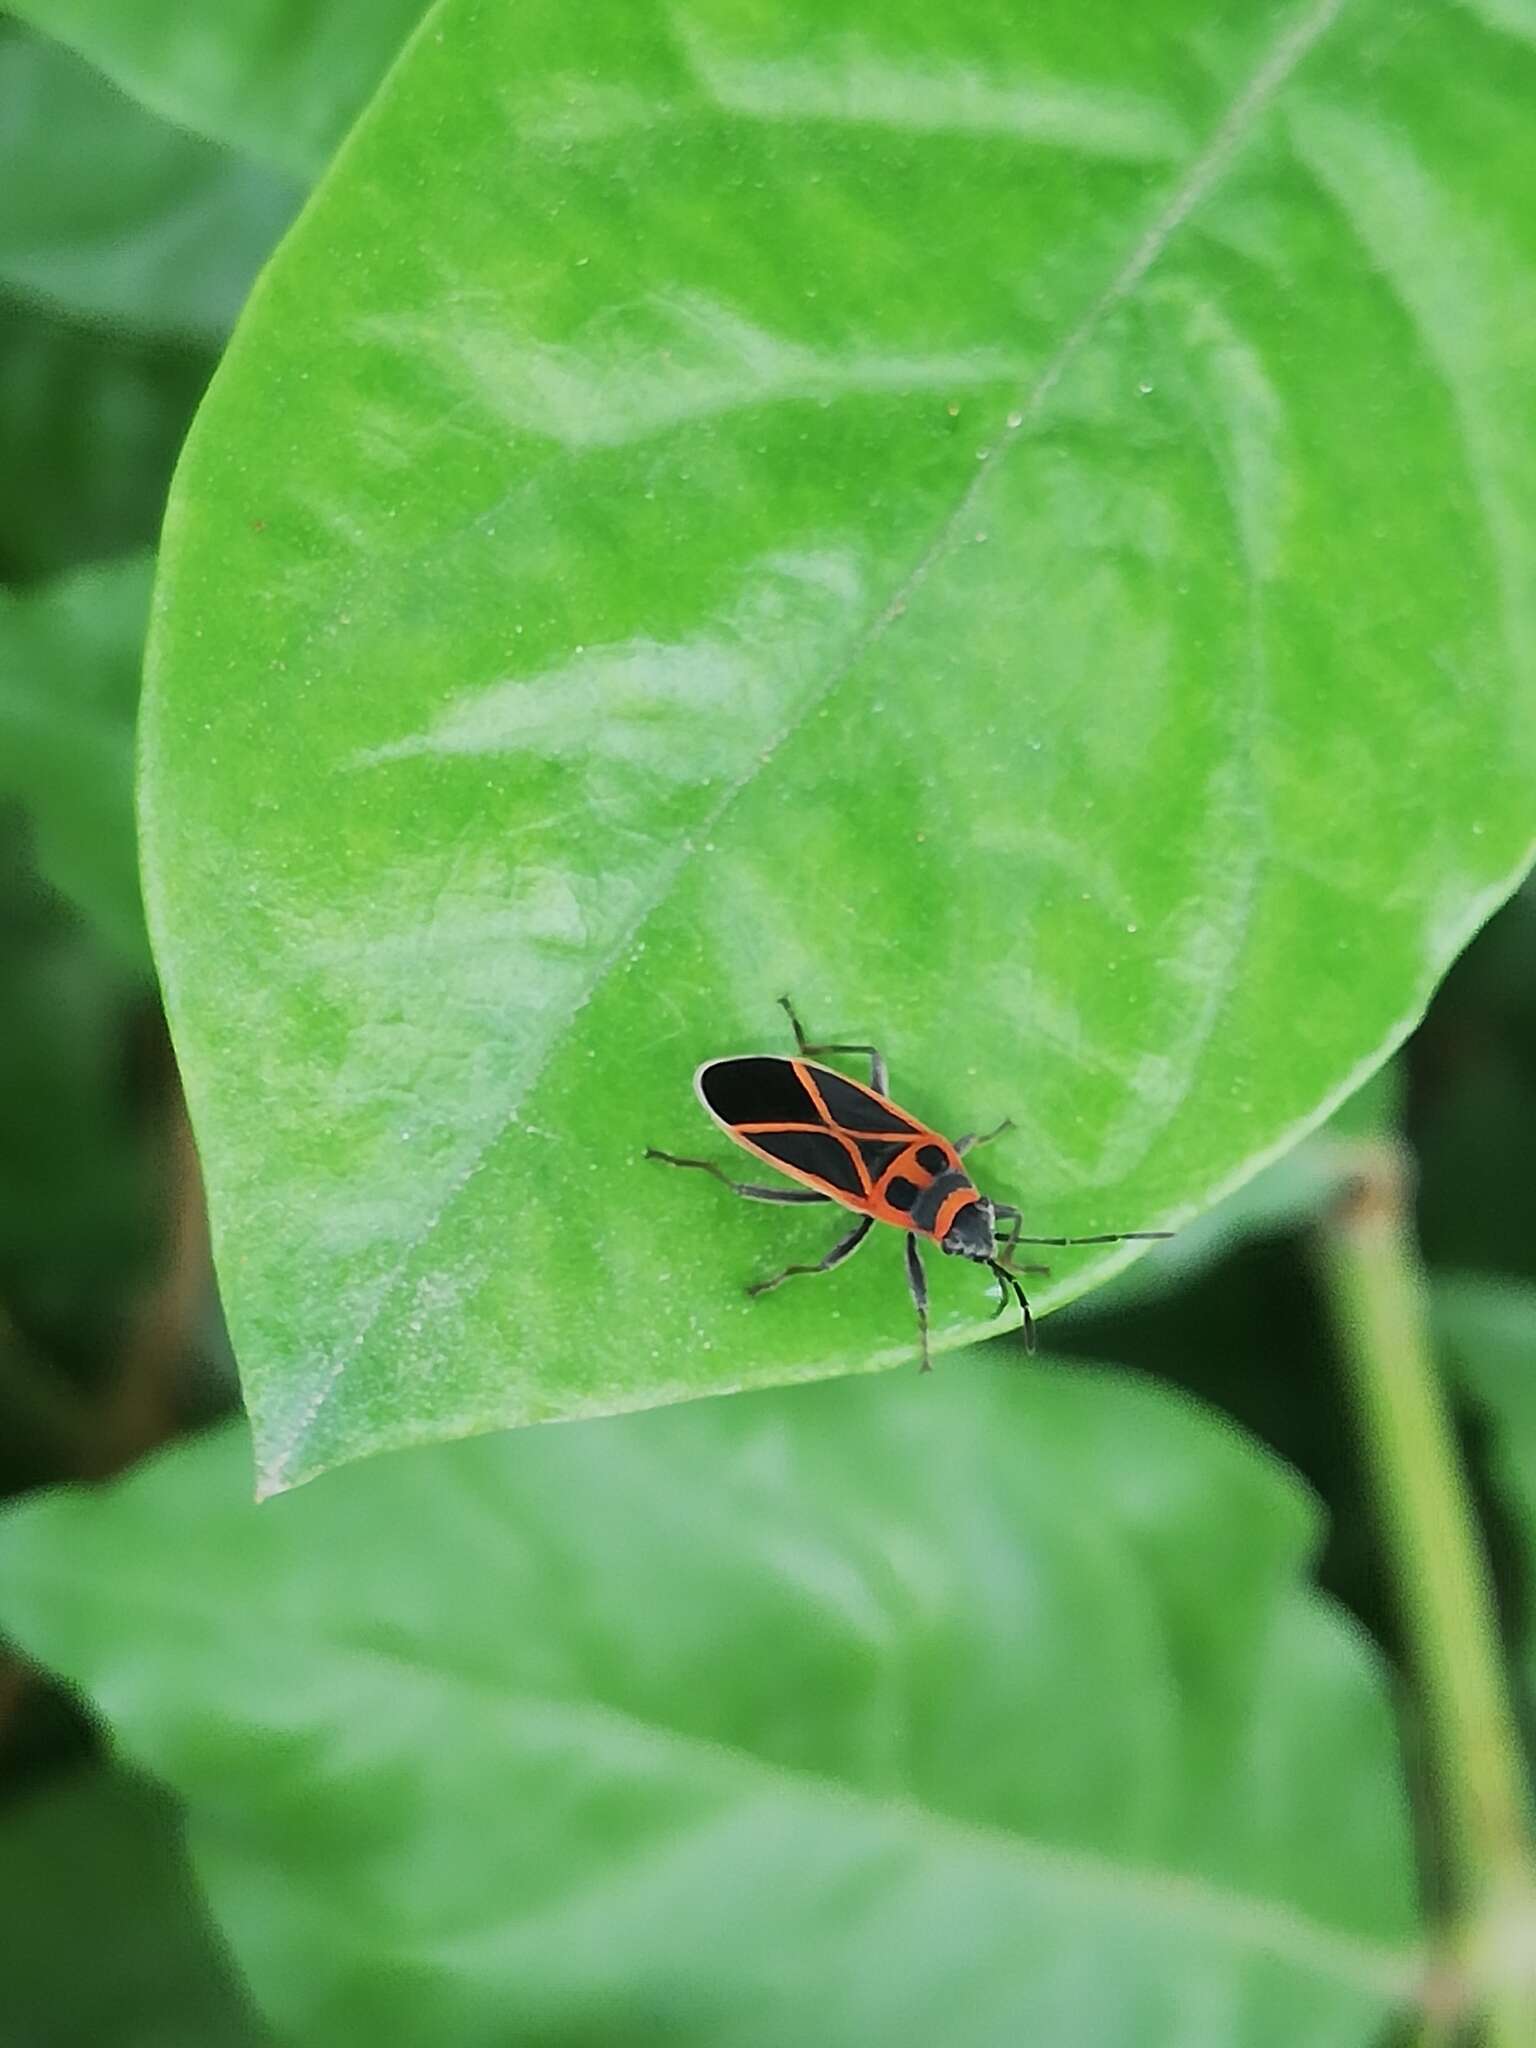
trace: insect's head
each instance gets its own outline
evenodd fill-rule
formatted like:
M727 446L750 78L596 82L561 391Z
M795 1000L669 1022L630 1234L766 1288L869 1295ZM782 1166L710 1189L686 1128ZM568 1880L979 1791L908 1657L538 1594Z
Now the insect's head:
M956 1255L980 1262L989 1262L997 1256L993 1205L988 1197L978 1194L975 1199L958 1210L948 1230L940 1241L941 1250L947 1255Z

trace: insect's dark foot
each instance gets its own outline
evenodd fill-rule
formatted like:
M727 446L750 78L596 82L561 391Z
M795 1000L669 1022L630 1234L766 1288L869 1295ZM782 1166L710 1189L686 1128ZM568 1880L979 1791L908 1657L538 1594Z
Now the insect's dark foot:
M931 1361L928 1357L924 1356L920 1361L919 1366L919 1373L924 1374L931 1373L933 1369Z

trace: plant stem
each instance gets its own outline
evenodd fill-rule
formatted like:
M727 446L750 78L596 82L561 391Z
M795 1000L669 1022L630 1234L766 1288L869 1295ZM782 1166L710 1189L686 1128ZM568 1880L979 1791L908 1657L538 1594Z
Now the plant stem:
M1408 1218L1409 1164L1401 1147L1387 1140L1361 1145L1356 1170L1324 1229L1325 1268L1410 1645L1424 1724L1431 1790L1448 1864L1452 1944L1468 1983L1468 2010L1481 2012L1487 2048L1529 2048L1536 2039L1536 1985L1531 1959L1536 1940L1536 1870L1529 1833L1529 1791L1507 1686L1489 1577L1450 1417L1431 1354L1424 1280Z

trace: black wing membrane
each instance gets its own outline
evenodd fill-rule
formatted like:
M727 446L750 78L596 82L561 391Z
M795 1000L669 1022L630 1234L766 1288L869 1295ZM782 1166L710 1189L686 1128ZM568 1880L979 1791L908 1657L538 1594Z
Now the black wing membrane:
M812 1175L847 1194L863 1199L866 1191L846 1147L831 1135L816 1130L752 1131L745 1141L773 1159Z
M894 1160L907 1148L904 1141L890 1141L882 1139L859 1138L854 1141L873 1182L877 1181Z
M832 1121L849 1132L898 1130L918 1134L923 1127L885 1105L855 1083L829 1069L816 1066L811 1069Z
M824 1121L816 1104L801 1082L788 1059L769 1056L746 1056L713 1061L698 1072L697 1087L708 1109L724 1123L733 1126L748 1123L820 1123Z

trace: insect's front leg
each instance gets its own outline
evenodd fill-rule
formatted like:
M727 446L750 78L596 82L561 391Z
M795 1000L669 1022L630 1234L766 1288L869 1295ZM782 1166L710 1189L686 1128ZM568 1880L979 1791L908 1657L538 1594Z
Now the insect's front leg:
M1012 1252L1017 1246L1022 1225L1022 1212L1013 1204L994 1202L993 1211L995 1220L1010 1224L1011 1228L1002 1239L1002 1256L1005 1263L1009 1261Z
M831 1053L852 1053L865 1055L870 1061L870 1086L881 1095L888 1095L888 1073L886 1060L878 1048L868 1044L838 1043L809 1043L789 996L778 998L789 1019L800 1055L810 1057Z
M1009 1265L1011 1270L1035 1275L1048 1276L1051 1269L1041 1264L1012 1265L1011 1255L1020 1242L1061 1242L1057 1240L1020 1240L1022 1213L1013 1205L994 1201L993 1208L994 1217L999 1221L1010 1223L1012 1227L1000 1240L1004 1263Z
M918 1247L918 1240L915 1233L908 1233L906 1239L906 1261L908 1282L917 1316L920 1336L921 1352L920 1372L932 1371L928 1332L928 1296L926 1278Z
M988 1262L999 1283L999 1303L993 1317L1001 1313L1007 1302L1010 1288L1020 1310L1026 1350L1033 1353L1036 1345L1036 1328L1030 1305L1015 1272L998 1261ZM1045 1271L1041 1268L1026 1268L1025 1271Z

